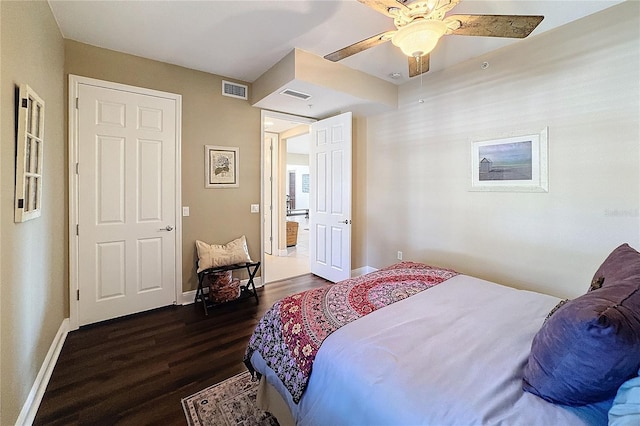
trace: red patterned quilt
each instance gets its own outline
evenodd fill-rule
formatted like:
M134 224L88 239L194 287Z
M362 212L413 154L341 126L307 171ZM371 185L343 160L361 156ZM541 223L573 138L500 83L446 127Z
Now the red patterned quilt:
M306 387L317 352L324 339L339 328L357 319L374 311L434 286L458 274L451 270L435 268L420 263L402 262L366 275L319 288L310 290L287 297L277 302L267 311L258 324L249 342L245 355L245 364L253 372L250 359L254 351L258 351L271 369L275 372L291 394L295 403L298 403Z

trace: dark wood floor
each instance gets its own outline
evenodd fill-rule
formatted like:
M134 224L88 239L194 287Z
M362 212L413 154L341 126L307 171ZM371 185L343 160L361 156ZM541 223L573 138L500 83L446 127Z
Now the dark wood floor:
M85 327L69 333L49 383L34 424L39 425L72 425L76 424L105 425L121 424L136 425L158 424L165 425L182 425L186 423L181 404L181 399L220 381L246 370L242 361L245 349L251 334L260 317L276 301L287 295L326 284L326 280L310 275L270 284L259 290L260 302L257 306L253 298L218 306L205 316L201 305L173 306Z

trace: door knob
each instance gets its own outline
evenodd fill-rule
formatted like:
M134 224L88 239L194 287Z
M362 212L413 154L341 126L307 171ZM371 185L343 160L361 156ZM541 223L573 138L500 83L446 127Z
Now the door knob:
M172 231L174 229L171 225L167 225L165 228L161 228L160 231Z
M351 224L351 220L343 220L345 221L341 221L338 223Z

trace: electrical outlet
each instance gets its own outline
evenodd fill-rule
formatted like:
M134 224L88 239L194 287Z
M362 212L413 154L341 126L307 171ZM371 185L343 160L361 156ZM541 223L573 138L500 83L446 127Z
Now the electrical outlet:
M397 258L398 260L402 260L403 259L403 255L402 251L398 251L397 254Z

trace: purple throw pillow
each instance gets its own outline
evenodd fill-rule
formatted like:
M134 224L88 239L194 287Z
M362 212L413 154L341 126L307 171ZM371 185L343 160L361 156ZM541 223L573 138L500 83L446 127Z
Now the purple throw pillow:
M551 402L569 405L582 405L604 400L614 396L619 386L640 370L640 289L637 282L627 281L590 292L567 303L546 321L534 338L528 361L524 371L523 389Z
M604 276L604 285L568 302L548 318L534 338L527 364L524 370L523 389L548 401L568 405L584 405L614 397L620 385L640 370L640 254L625 243L614 250L597 271L594 280Z
M600 281L600 286L606 286L610 283L614 283L625 279L634 278L640 281L640 253L625 243L613 250L598 269L594 275L592 283Z

